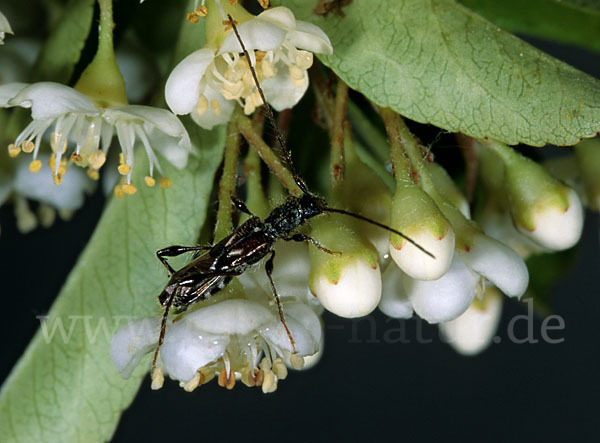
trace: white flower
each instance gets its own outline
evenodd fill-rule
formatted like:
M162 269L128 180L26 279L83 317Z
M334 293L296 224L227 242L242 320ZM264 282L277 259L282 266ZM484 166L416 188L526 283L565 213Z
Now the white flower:
M485 298L481 301L475 300L467 310L457 318L451 321L443 323L439 325L441 331L446 341L459 353L465 355L474 355L480 353L491 344L502 314L502 295L493 287L489 287L486 291Z
M14 34L12 30L9 22L5 15L0 11L0 45L4 44L4 40L5 36L6 33L13 34Z
M332 47L326 34L318 27L309 23L295 20L293 13L286 7L277 7L265 11L254 18L239 25L238 30L246 48L249 52L267 100L277 111L294 106L304 94L308 86L307 70L313 63L313 53L332 54ZM241 47L234 34L230 33L216 54L212 48L203 48L189 55L176 66L169 77L165 89L165 96L168 106L177 114L190 114L196 123L204 128L209 129L216 125L226 123L230 117L236 101L243 106L246 114L250 114L262 103L247 63L241 54Z
M287 364L293 367L302 367L302 357L314 355L319 351L322 338L321 323L314 311L305 304L286 300L284 306L286 322L294 339L297 354L293 354L292 345L276 310L266 305L264 301L234 299L226 300L188 312L176 323L169 322L163 345L160 351L159 369L178 381L187 390L191 390L215 376L219 376L219 385L232 388L237 376L248 386L262 386L264 393L276 390L277 381L287 376ZM111 358L123 377L127 378L144 355L152 351L157 343L160 319L156 318L144 318L136 321L120 329L111 342Z
M49 162L55 183L60 184L67 168L67 149L70 142L75 146L69 158L77 165L88 168L88 174L93 178L98 179L98 169L105 163L107 151L116 130L122 151L119 171L125 178L122 192L133 193L137 190L131 182L131 175L134 163L134 147L136 140L141 141L149 158L150 170L145 182L150 186L154 185L154 168L163 174L154 151L159 152L176 167L181 168L185 166L191 146L186 130L176 116L166 110L144 106L131 105L109 108L98 107L84 95L69 87L56 83L42 82L31 85L12 83L0 86L0 107L20 106L31 109L33 121L19 134L14 144L9 145L9 155L16 156L21 150L34 155L29 167L32 172L38 172L42 166L38 156L41 141L47 130L51 127L50 144L53 152ZM168 186L170 182L165 176L161 181L161 186Z

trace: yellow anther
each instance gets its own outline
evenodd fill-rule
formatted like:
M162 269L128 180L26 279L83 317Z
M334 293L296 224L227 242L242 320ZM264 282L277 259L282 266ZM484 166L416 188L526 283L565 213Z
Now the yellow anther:
M244 85L242 81L236 82L223 82L223 88L222 95L228 100L233 100L239 98L242 94L244 90ZM220 106L219 108L219 114L220 112Z
M203 367L199 369L200 376L200 380L199 384L204 384L208 382L214 378L215 376L215 371L209 367Z
M35 160L29 163L29 171L33 173L36 173L40 171L42 164L40 160Z
M127 164L120 164L118 167L118 172L122 175L126 175L131 171L131 167Z
M256 370L255 368L254 373L255 386L262 386L264 379L264 372L261 368L261 370Z
M263 9L265 9L269 8L270 4L269 0L258 0L259 3Z
M313 55L311 52L302 50L298 50L298 51L295 58L295 62L299 69L306 70L308 69L312 66L313 62Z
M54 170L56 166L56 156L53 152L50 157L48 163L48 164L52 171L53 170Z
M67 169L65 164L64 166L61 161L61 164L58 169L57 174L61 176L62 176L66 173Z
M266 369L268 370L263 370L264 372L264 377L262 385L262 390L265 394L274 392L277 388L277 378L273 371Z
M305 363L304 358L296 354L292 354L294 355L291 355L290 360L291 365L294 369L299 370L303 368Z
M83 159L79 153L73 152L71 156L71 159L76 165L81 166Z
M157 390L161 388L163 386L164 382L164 376L163 372L161 368L157 368L152 372L151 377L152 377L151 388L153 390Z
M229 390L233 389L235 385L235 381L236 381L234 372L230 370L229 377L227 375L227 370L223 369L219 374L218 378L218 382L219 386L227 388Z
M207 98L203 95L201 95L196 105L196 110L199 115L202 115L206 113L208 109L209 103Z
M122 189L125 194L132 195L136 193L137 192L137 188L132 184L130 183L126 183L122 185Z
M194 24L198 22L199 20L199 14L194 11L195 12L190 12L186 14L186 20L191 23Z
M150 187L156 186L155 185L156 181L155 180L153 177L147 176L144 179L146 185Z
M290 78L293 84L297 86L303 86L306 81L306 71L299 68L298 66L294 65L290 65L289 68L290 74Z
M186 382L180 382L180 387L182 387L185 391L190 392L191 392L199 386L200 382L201 374L197 371L193 378Z
M241 372L241 376L240 379L245 386L251 387L255 386L255 382L254 371L252 368L248 367L244 367Z
M38 217L42 226L46 228L50 227L54 222L56 217L56 213L55 209L50 206L44 204L40 204L38 208Z
M159 182L160 187L164 189L167 189L171 187L173 183L172 184L172 180L167 177L162 177Z
M216 99L212 99L210 102L210 107L213 114L218 116L221 112L221 109L219 101Z
M101 168L106 161L106 156L104 152L99 150L90 154L88 158L88 161L91 167L97 170Z
M90 178L96 181L99 180L99 174L98 170L90 168L88 168L87 173Z
M232 27L231 24L229 20L224 20L223 19L222 24L225 28L225 30L229 30L233 28ZM238 26L238 22L237 20L233 20L234 24L237 26Z
M23 152L27 153L31 153L34 149L34 143L31 141L24 141L22 144L22 148Z
M61 184L63 179L63 174L59 173L57 174L53 173L52 175L55 186L56 184L57 186Z
M230 5L234 6L237 5L238 1L239 0L229 0Z
M206 6L203 5L194 11L197 15L204 17L207 15L208 11Z
M288 373L287 367L281 358L276 358L273 363L273 365L272 369L277 378L281 380L285 379L287 377Z
M11 143L11 144L8 145L8 150L9 156L13 158L17 156L21 152L21 148Z
M125 194L124 193L121 185L116 185L114 189L114 194L116 198L124 198Z
M261 68L262 74L264 78L269 78L273 77L277 74L277 70L273 64L269 61L265 59L266 60L263 60L261 64Z

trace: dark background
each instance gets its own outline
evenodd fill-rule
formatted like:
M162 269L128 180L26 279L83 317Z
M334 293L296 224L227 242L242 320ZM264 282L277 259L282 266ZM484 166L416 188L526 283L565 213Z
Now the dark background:
M599 353L598 349L600 306L598 215L588 213L582 242L576 249L574 266L550 293L554 313L564 318L565 330L551 332L551 338L565 338L561 344L544 343L540 334L542 318L536 316L530 324L537 343L514 344L508 340L508 325L513 316L527 314L527 305L510 300L506 302L498 334L501 340L479 356L469 358L461 357L439 339L437 328L416 320L404 321L406 343L397 342L400 323L376 313L366 319L352 321L325 314L325 351L321 362L311 370L291 374L272 395L238 384L232 392L219 387L214 381L188 394L169 380L161 391L151 391L146 378L134 403L124 414L115 435L115 441L145 440L150 441L191 439L205 441L259 440L264 441L380 441L403 440L436 441L447 440L482 441L597 441L595 421L600 411ZM4 342L0 377L4 380L40 324L35 316L45 314L92 232L104 204L104 198L97 192L69 223L59 221L49 230L39 229L25 236L17 233L10 205L0 209L3 304L2 335ZM598 56L571 48L534 42L552 54L599 78L600 65ZM518 339L527 337L529 324L522 319L516 322L515 335ZM439 128L420 128L433 139L439 139ZM432 343L416 343L419 336Z

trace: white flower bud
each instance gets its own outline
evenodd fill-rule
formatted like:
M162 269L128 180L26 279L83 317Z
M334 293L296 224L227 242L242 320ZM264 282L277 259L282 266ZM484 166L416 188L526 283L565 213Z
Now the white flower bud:
M446 341L459 353L465 355L474 355L481 352L490 345L495 334L502 314L502 305L503 301L502 297L495 288L489 287L486 291L485 299L481 302L476 300L471 305L462 315L451 321L439 324L440 329Z
M158 339L160 324L160 318L142 318L128 324L121 328L113 338L110 347L110 356L115 366L123 378L128 378L140 361L142 357L154 348Z
M405 290L403 284L403 279L408 278L396 265L390 264L383 273L382 278L382 298L378 306L381 311L386 315L393 318L402 318L404 319L411 318L413 314L413 308Z
M422 318L431 323L445 322L455 319L467 309L475 297L479 276L465 265L459 257L455 254L449 269L442 277L436 280L426 281L407 278L403 279L405 289L415 312Z
M313 290L318 299L325 308L336 315L347 318L361 317L370 314L377 306L381 297L381 275L378 264L374 266L359 258L354 259L343 262L338 279L332 282L326 272L322 272L313 277Z

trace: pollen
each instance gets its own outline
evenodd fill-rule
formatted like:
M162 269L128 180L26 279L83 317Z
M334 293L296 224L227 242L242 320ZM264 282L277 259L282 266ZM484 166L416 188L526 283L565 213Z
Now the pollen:
M89 157L88 156L88 161L92 168L96 169L97 170L101 168L104 164L106 161L106 154L102 151L96 151L92 153L91 153Z
M263 9L265 9L269 8L270 4L269 0L258 0L259 3Z
M118 166L118 172L122 175L126 175L131 171L131 167L127 164L123 163Z
M23 152L27 153L31 153L34 149L34 143L31 141L24 141L22 144L21 149L22 147Z
M52 175L55 186L56 184L57 186L61 184L63 179L63 174L59 173L55 174L54 172Z
M40 171L42 164L40 160L33 160L29 165L29 171L33 173L36 173Z
M21 148L11 143L11 144L8 145L8 153L11 158L16 158L14 157L18 156L21 151Z
M71 159L76 165L81 166L83 159L79 153L75 152L73 152L71 156Z
M229 0L230 5L235 6L238 4L238 0Z
M114 194L116 198L124 198L125 195L122 189L122 186L120 185L116 185L114 189Z
M130 183L126 183L122 185L122 190L125 194L132 195L136 193L137 192L137 188L132 184Z
M218 100L216 99L212 99L210 102L210 107L213 114L218 116L221 112L221 108Z
M200 16L204 17L207 15L208 11L206 6L202 5L194 11L198 16Z
M150 187L154 187L156 183L156 181L153 177L147 176L144 179L146 185Z
M163 372L161 368L157 368L152 372L151 377L152 377L151 388L153 390L157 390L161 388L163 386L164 382L164 376Z
M199 115L202 115L206 113L209 105L208 100L204 95L201 95L196 105L196 110Z
M87 173L88 175L91 179L96 181L99 180L99 171L96 169L88 168Z
M164 189L167 189L171 187L173 183L172 184L172 180L167 177L162 177L159 182L160 187Z
M199 14L195 11L187 13L186 18L187 21L193 24L197 23L199 20Z

